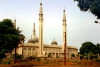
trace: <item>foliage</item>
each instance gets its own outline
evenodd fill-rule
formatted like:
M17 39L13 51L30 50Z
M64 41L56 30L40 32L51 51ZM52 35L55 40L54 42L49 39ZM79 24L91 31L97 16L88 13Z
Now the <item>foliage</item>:
M100 54L100 44L98 43L96 44L96 48L95 52L99 54Z
M36 58L39 63L41 60L41 58L39 57L37 58Z
M99 62L100 62L100 59L98 59L94 61Z
M23 56L18 54L16 54L16 59L23 59Z
M100 19L100 0L73 0L78 2L78 8L79 6L80 10L85 11L90 11L93 15L97 16L97 19Z
M80 54L85 55L86 55L90 52L93 52L93 50L95 46L93 43L89 42L84 42L86 43L83 43L79 50L80 50Z
M6 55L4 54L9 53L14 49L14 48L18 46L18 44L22 41L24 41L24 37L25 39L24 35L22 35L20 30L19 29L19 28L16 29L13 24L13 22L9 19L4 19L4 20L0 22L0 59L4 58Z
M31 56L26 58L28 59L26 60L35 60L36 58L36 56Z
M71 57L75 57L75 54L73 53L72 52Z
M79 50L80 50L81 58L80 56L81 59L85 57L86 58L87 58L89 54L90 58L90 59L98 57L97 56L97 54L100 54L100 44L95 45L91 42L87 42L83 43Z
M49 52L48 57L51 58L52 58L52 56Z
M80 57L81 61L84 57L82 54Z

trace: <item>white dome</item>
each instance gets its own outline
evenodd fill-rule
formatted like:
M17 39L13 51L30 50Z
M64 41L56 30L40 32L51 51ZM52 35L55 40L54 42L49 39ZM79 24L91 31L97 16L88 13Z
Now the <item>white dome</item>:
M56 44L57 46L57 41L54 40L50 43L52 44Z

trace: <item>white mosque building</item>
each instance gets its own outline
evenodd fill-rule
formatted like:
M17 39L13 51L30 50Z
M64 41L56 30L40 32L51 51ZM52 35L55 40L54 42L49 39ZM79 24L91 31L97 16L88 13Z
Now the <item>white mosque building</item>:
M33 29L33 33L31 39L29 39L27 43L25 43L19 44L18 48L17 49L17 53L21 55L23 55L23 57L35 56L40 57L49 57L49 55L54 58L55 57L64 57L64 46L65 40L64 39L68 37L65 37L64 32L66 32L67 28L66 30L67 26L66 21L66 17L65 10L63 10L63 22L62 20L63 24L62 22L63 28L63 33L62 31L63 35L62 34L63 38L63 44L61 45L59 45L55 39L50 43L52 44L44 44L43 41L43 12L42 3L40 3L39 19L39 36L40 37L36 36L35 23L34 24ZM66 46L66 54L67 58L71 58L71 55L74 54L75 56L76 57L77 57L78 51L78 49L76 47L72 46L67 46L67 43ZM16 20L15 23L16 25Z

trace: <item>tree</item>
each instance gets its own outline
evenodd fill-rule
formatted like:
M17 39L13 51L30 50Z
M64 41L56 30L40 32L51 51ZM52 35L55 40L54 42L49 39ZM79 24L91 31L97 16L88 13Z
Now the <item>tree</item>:
M99 57L100 53L100 44L98 43L96 44L96 48L95 52L98 56L98 59L100 59L100 55Z
M9 19L4 19L4 20L0 22L0 59L4 58L6 55L4 54L9 53L13 50L13 49L17 47L19 43L21 43L22 40L23 42L25 37L22 33L21 35L21 30L20 32L19 28L16 29L13 24L13 22Z
M97 53L99 53L100 55L100 44L98 42L96 46L97 47L96 50L97 48Z
M73 0L78 2L78 7L79 7L81 11L90 11L93 15L97 16L97 19L100 19L100 0Z
M90 54L96 52L94 51L95 49L95 45L91 42L87 42L83 43L79 50L80 50L80 52L81 56L85 57L89 57Z

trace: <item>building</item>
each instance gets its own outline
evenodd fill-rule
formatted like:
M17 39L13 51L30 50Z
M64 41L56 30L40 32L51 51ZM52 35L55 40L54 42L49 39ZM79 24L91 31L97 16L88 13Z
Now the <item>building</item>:
M71 58L71 55L74 54L75 56L76 57L78 53L78 49L76 47L72 46L67 46L67 38L66 33L67 35L67 31L66 27L67 29L66 18L65 9L63 12L63 24L62 22L63 30L62 28L63 32L63 44L62 45L58 45L57 41L55 39L50 43L52 44L44 44L43 41L43 12L42 3L40 3L39 19L39 37L36 36L35 23L34 24L33 29L33 33L31 39L29 39L27 43L25 43L19 44L18 48L17 49L17 53L23 55L25 57L33 56L42 57L50 57L48 56L53 57L64 57L64 51L66 48L66 56L67 58Z

